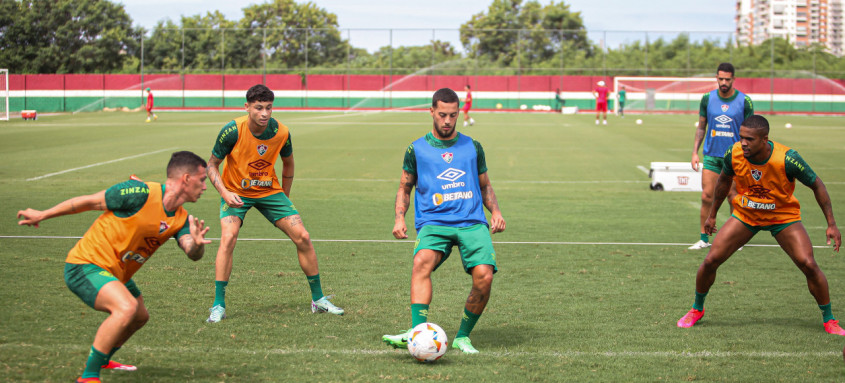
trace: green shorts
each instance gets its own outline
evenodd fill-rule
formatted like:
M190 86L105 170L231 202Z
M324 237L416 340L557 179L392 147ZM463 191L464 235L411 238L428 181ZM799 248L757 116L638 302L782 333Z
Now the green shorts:
M237 216L243 222L246 214L249 209L253 207L257 208L264 216L268 220L274 224L278 220L290 216L299 214L293 204L283 192L260 198L256 198L240 197L243 203L242 207L230 207L221 197L220 214L220 219L224 218L228 216Z
M703 168L720 174L724 165L724 161L723 157L718 157L705 155L703 161Z
M464 270L468 273L471 268L478 265L491 265L494 269L494 274L497 270L496 263L496 255L492 243L492 239L487 226L483 224L477 224L467 227L451 227L430 225L424 226L419 231L415 245L414 254L423 249L429 249L442 252L444 255L440 262L435 268L435 270L450 256L453 246L458 246Z
M94 264L76 264L66 263L64 274L66 284L79 298L89 306L93 308L99 291L104 285L110 282L119 280L109 272ZM134 281L131 279L124 284L131 294L136 298L141 296L141 292L138 288Z
M801 222L800 220L791 222L778 224L768 225L755 226L744 222L734 215L731 216L736 219L740 222L747 228L755 235L760 231L769 231L773 238L782 231L793 224Z

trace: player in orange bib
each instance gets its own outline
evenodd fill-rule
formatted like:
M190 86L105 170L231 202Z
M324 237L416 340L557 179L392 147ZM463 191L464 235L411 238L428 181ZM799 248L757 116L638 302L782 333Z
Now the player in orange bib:
M125 370L136 370L135 366L121 364L110 360L114 353L139 329L150 319L140 291L131 277L146 262L159 247L171 237L177 238L177 244L194 262L202 258L205 244L210 243L204 237L208 230L203 221L189 215L182 206L186 202L196 202L206 188L206 161L192 152L174 152L167 167L167 179L164 185L153 182L143 182L135 177L94 194L72 198L44 211L29 209L18 212L19 224L38 227L40 222L54 217L92 210L105 210L70 251L66 259L65 280L69 288L87 304L96 310L110 313L97 330L83 375L76 382L98 382L101 368Z
M824 329L830 334L845 335L832 313L827 279L815 261L811 241L801 221L800 206L793 193L796 179L811 189L827 221L826 237L828 246L833 241L834 250L838 252L841 244L841 234L834 219L831 200L823 182L796 151L768 139L769 123L763 116L753 115L744 120L739 131L740 141L734 144L724 156L724 166L716 184L714 202L704 225L707 235L716 232L715 219L719 208L729 193L732 181L736 184L737 195L733 201L734 207L733 214L719 231L705 259L699 268L696 276L695 299L692 309L676 323L683 328L692 327L704 314L704 300L715 280L717 268L761 230L770 231L781 247L804 274L810 291L822 312Z
M289 198L294 175L294 160L289 129L271 117L274 94L268 87L258 84L247 90L245 107L248 114L226 124L219 133L209 161L208 174L210 181L220 194L221 241L216 260L215 271L215 297L207 322L216 323L226 318L225 292L232 271L234 247L247 212L254 207L262 213L264 217L285 233L296 246L299 263L306 276L311 292L311 312L342 315L344 311L330 302L328 297L323 295L320 279L317 257L308 232L304 227L301 217ZM282 158L282 182L280 183L275 171L275 162ZM219 167L225 159L226 165L221 174Z

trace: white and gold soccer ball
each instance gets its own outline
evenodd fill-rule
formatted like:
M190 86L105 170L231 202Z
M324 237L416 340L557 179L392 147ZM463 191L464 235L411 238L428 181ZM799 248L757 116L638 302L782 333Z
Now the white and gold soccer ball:
M642 125L643 123L642 119L638 119L634 122L638 125Z
M446 353L448 346L448 339L444 330L439 326L433 323L423 323L416 326L412 329L407 342L407 346L410 353L416 360L423 362L434 362Z

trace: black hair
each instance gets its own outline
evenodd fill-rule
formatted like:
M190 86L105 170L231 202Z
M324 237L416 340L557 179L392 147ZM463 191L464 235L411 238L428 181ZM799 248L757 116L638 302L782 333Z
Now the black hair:
M741 125L751 129L758 130L762 130L763 135L768 135L769 131L769 123L766 118L760 115L755 114L745 119Z
M726 63L721 63L717 68L717 75L719 71L724 72L732 73L730 74L733 76L735 75L735 71L734 66L730 63L728 63L724 62Z
M253 86L247 91L246 95L246 99L248 103L257 102L270 102L274 101L274 92L264 85L258 84Z
M181 151L173 153L167 167L167 174L168 178L181 176L184 172L194 172L199 166L207 167L206 161L194 153L189 151ZM182 173L176 173L181 171Z
M460 101L459 97L455 91L449 88L441 88L435 92L432 98L432 107L437 107L437 102L450 103L455 103Z

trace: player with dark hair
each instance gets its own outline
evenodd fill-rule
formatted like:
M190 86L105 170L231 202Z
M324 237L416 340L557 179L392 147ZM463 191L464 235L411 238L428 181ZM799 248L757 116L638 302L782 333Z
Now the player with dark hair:
M207 321L211 323L219 322L226 317L225 293L232 270L234 250L240 230L247 212L254 207L269 221L288 236L295 245L300 266L306 276L311 292L311 310L315 313L327 312L341 316L345 311L329 302L329 297L323 295L317 257L308 233L298 212L289 198L294 176L294 161L291 139L288 128L271 117L274 98L274 93L264 85L259 84L250 88L246 94L246 115L231 121L222 128L216 139L209 162L208 173L209 179L220 195L221 240L215 264L215 298ZM275 171L275 164L278 158L283 160L281 185ZM226 165L221 175L220 166L225 159Z
M83 374L76 382L99 382L100 369L136 370L135 366L116 363L110 359L135 332L145 325L149 318L143 297L132 277L160 246L171 237L176 237L178 246L195 262L203 257L205 244L211 242L203 238L209 229L202 220L189 215L182 206L186 202L196 202L205 190L206 162L194 153L185 151L174 153L167 167L167 181L163 184L139 181L136 177L94 194L74 197L44 211L29 209L17 212L18 224L38 227L41 222L50 218L93 210L104 210L84 235L68 253L64 273L66 284L85 303L96 310L110 313L97 330Z
M687 249L694 250L710 247L709 237L704 230L704 224L713 202L713 191L723 165L723 156L726 150L739 140L739 133L740 127L745 118L754 114L752 101L748 96L733 87L735 76L735 70L731 63L721 63L717 68L717 82L719 88L703 95L700 105L699 120L696 129L691 163L693 170L698 171L700 161L704 167L701 173L702 189L700 215L700 239ZM731 201L736 194L736 188L731 185L729 198ZM704 144L703 154L704 158L701 162L697 150ZM730 209L734 207L729 204Z
M409 207L411 190L415 188L415 226L417 233L411 279L411 296L412 328L427 321L429 307L433 293L431 275L450 255L454 246L458 246L464 271L472 276L472 287L466 302L460 327L452 345L466 353L478 353L469 340L469 335L487 304L496 267L496 257L490 234L504 231L506 226L488 175L483 149L480 143L465 135L459 134L455 128L458 115L458 96L452 89L444 88L435 92L430 113L433 119L433 130L411 144L405 152L403 170L395 202L395 220L393 235L398 239L407 238L405 215ZM406 347L410 330L398 335L384 335L382 341L395 348ZM491 212L489 225L484 213L484 206Z
M617 93L617 100L619 104L618 107L620 117L624 117L624 107L626 102L627 96L626 86L622 86L620 90Z
M595 124L599 126L600 120L600 115L603 115L603 119L602 123L607 126L607 102L609 90L605 85L605 81L598 81L597 86L593 91L593 95L596 99L596 119Z
M474 125L474 120L469 115L469 110L471 109L473 100L471 92L470 84L465 85L466 96L464 100L464 105L462 109L461 109L464 115L464 121L463 125L465 128L468 124L470 125Z
M145 90L147 93L147 98L145 103L145 107L147 114L146 122L148 123L151 122L151 116L155 120L157 120L157 115L152 111L154 104L154 98L150 88L148 86Z
M834 218L830 197L823 182L795 150L768 139L769 123L763 116L753 115L745 119L739 131L740 141L729 148L724 156L724 165L715 186L715 198L704 225L707 235L716 232L715 219L719 208L728 194L732 183L736 185L737 195L733 200L734 205L733 214L719 231L710 250L697 272L695 287L695 299L692 309L677 322L678 327L691 328L704 314L704 300L715 280L717 269L736 251L760 231L769 231L781 247L804 274L810 291L822 312L824 329L830 334L845 335L832 313L827 280L814 258L811 241L801 221L800 204L793 194L796 180L810 188L827 221L826 238L829 245L833 240L834 250L838 252L841 244L841 235Z

